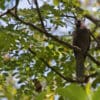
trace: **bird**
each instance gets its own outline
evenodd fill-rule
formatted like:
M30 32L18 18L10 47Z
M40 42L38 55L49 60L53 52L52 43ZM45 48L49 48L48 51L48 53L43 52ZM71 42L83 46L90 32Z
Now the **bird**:
M36 93L37 92L41 92L42 90L42 86L39 80L38 79L34 79L33 81L35 88Z
M76 60L76 77L78 81L84 81L85 75L85 68L84 64L86 57L87 52L89 51L91 38L90 37L91 32L90 31L85 25L83 21L81 20L76 20L75 23L76 28L75 29L73 33L73 46L77 46L78 47L82 50L80 51L79 51L75 49L72 51L74 51L74 55Z

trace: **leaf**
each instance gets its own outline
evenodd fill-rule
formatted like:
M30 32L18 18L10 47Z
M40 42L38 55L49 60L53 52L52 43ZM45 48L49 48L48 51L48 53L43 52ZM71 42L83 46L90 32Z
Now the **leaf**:
M86 85L86 92L88 96L91 92L91 83L89 81Z
M81 98L81 100L88 100L88 98L84 89L80 86L76 84L72 84L64 88L59 88L57 91L58 94L69 100L80 100L80 96Z
M50 94L49 92L46 96L46 100L54 100L54 93L52 91Z
M36 98L35 100L44 100L45 96L46 96L46 92L41 92Z
M100 87L98 87L96 91L94 91L92 98L92 100L100 100Z
M59 2L59 0L53 0L54 5L57 6L58 6Z
M6 7L4 6L5 0L0 0L0 7L3 9Z

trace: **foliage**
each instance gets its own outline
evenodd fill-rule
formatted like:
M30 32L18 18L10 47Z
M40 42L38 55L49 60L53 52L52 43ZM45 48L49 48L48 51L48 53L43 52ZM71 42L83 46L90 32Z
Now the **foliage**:
M8 11L5 16L0 16L0 100L3 100L3 98L7 98L7 100L81 100L95 100L99 100L100 88L99 86L100 82L100 67L88 58L86 60L86 73L87 75L94 74L96 71L97 75L93 79L91 76L92 82L85 83L81 85L80 83L76 82L76 83L69 81L63 80L65 79L60 76L63 75L69 79L75 79L75 59L73 55L73 51L69 48L60 43L59 43L53 39L37 29L33 28L32 25L28 25L27 22L34 24L38 28L43 30L43 27L41 25L41 21L38 15L37 10L34 4L35 3L30 1L32 0L20 0L18 8L17 7L18 12L17 13L20 19L27 23L23 23L17 18L10 13ZM39 3L39 0L38 2L40 6L40 10L43 20L46 29L50 35L54 35L57 38L67 43L67 41L70 45L72 41L72 32L74 29L74 20L73 16L76 15L77 18L82 18L87 14L91 14L91 12L90 12L86 10L80 10L81 6L82 6L81 2L78 1L80 0L55 0L51 3L50 3L46 0L42 0L43 4ZM7 9L11 9L14 5L16 0L0 0L0 9L3 14ZM93 41L91 44L90 54L94 55L99 61L100 59L100 54L99 50L96 50L96 43L93 39ZM37 87L34 82L34 79L38 79L38 81L42 87L42 89L40 92L36 90ZM22 9L20 4L23 2L28 2L29 7L23 8ZM89 23L89 28L92 30L90 31L94 30L95 26L93 23ZM94 35L97 36L99 31L98 32L99 28L96 28ZM99 17L99 13L93 12L92 13L95 13L95 16ZM14 9L10 11L14 14ZM30 47L33 52L32 53L29 49ZM61 72L61 75L57 74Z

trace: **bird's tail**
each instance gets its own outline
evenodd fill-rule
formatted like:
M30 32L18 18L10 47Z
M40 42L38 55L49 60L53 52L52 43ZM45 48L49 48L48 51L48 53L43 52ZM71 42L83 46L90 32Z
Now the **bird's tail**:
M84 65L85 58L84 55L80 54L78 54L76 58L76 76L78 81L83 81L84 79L85 66Z

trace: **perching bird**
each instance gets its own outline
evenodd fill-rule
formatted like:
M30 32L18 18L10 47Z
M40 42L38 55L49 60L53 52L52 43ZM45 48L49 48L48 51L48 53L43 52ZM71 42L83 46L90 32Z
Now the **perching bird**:
M81 52L76 50L74 50L74 53L76 61L76 76L78 81L83 81L84 79L85 74L84 76L85 68L84 64L86 56L86 55L89 49L90 45L90 30L86 28L86 27L82 21L81 20L77 20L75 24L76 26L76 28L74 32L73 33L73 45L79 47L81 50Z
M38 79L34 79L33 81L34 83L36 93L37 92L41 92L42 90L42 86L39 80Z

